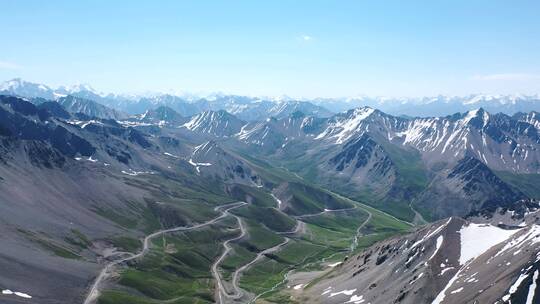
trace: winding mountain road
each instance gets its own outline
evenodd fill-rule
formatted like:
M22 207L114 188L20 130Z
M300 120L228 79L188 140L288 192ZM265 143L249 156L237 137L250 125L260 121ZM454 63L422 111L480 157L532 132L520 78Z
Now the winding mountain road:
M297 220L296 219L296 224L294 228L292 230L288 231L280 232L276 232L276 234L283 235L292 235L296 234L305 229L305 223L301 221Z
M279 251L282 247L286 245L290 240L289 238L285 238L283 242L272 247L264 250L258 253L256 257L253 260L239 268L234 272L232 279L232 286L239 298L243 297L242 296L242 291L238 285L240 278L243 272L247 270L267 254Z
M350 247L350 251L353 252L356 248L358 245L358 240L361 236L361 230L372 218L372 214L371 212L367 210L362 210L368 213L368 216L366 220L357 228L356 233L354 237Z
M232 249L229 243L242 239L246 234L246 229L243 222L239 217L235 215L229 214L228 210L224 212L228 215L231 215L236 218L239 227L241 231L240 235L227 240L223 244L225 249L221 255L214 263L211 268L211 272L217 284L217 288L216 290L218 302L220 304L224 303L224 298L235 298L241 296L241 293L238 287L234 288L235 292L233 295L228 294L224 283L218 270L219 266Z
M298 233L301 228L305 223L301 221L302 218L311 217L320 215L331 212L336 212L354 210L358 208L358 206L352 208L340 209L326 209L323 211L318 213L299 216L293 217L297 220L297 225L293 231L282 233L283 234L290 234ZM372 214L369 210L363 209L361 210L365 211L369 216L359 225L357 229L349 250L352 252L355 250L358 244L358 240L361 235L361 230L372 218ZM263 292L257 295L248 302L250 304L254 303L258 299L264 295L274 291L281 285L286 283L290 274L296 270L293 268L286 272L282 280L276 284L270 289ZM341 252L337 252L329 256L324 258L318 262L309 263L308 265L318 263L324 263L328 259L332 258L333 256ZM256 260L254 260L246 265L250 266L256 262ZM279 205L281 205L281 201L280 201L273 195L271 195L275 198ZM286 242L277 246L281 246L288 242L288 237Z
M356 205L355 207L339 209L323 209L325 210L317 213L294 216L295 219L302 219L310 217L313 217L325 214L326 213L332 213L349 211L354 210L359 208Z
M227 256L232 251L231 243L242 239L248 233L244 224L241 218L228 212L231 210L248 204L244 202L238 202L215 207L214 211L220 211L221 215L206 222L187 227L183 226L160 230L146 236L143 241L143 248L136 254L125 252L118 255L124 257L108 262L95 279L85 299L84 304L95 304L100 294L100 288L104 281L114 273L114 268L123 263L140 258L149 252L152 239L167 233L182 231L187 231L201 228L211 225L228 216L235 217L241 232L239 235L227 240L223 244L224 250L217 260L213 263L211 269L212 275L217 283L216 294L216 299L219 304L224 304L226 300L236 301L241 300L244 295L243 290L239 287L239 283L242 273L246 271L268 254L276 252L289 243L290 239L286 236L284 241L272 247L259 252L253 260L237 269L233 274L230 286L232 293L229 293L223 280L219 272L219 267ZM356 206L351 208L337 209L327 209L317 213L295 216L297 223L293 230L279 233L280 234L295 234L302 230L304 223L301 219L322 215L326 213L343 212L357 209L359 207ZM368 217L358 228L353 243L351 246L351 251L355 249L361 228L365 226L371 219L372 215L370 211L364 210L368 213ZM282 202L273 195L272 195L278 204L278 211Z
M238 202L230 204L224 205L214 208L215 211L220 211L221 215L213 219L203 223L188 227L182 226L157 231L145 237L143 241L143 248L138 254L126 253L130 256L109 262L102 270L96 278L85 299L84 304L91 304L95 303L99 296L102 282L106 280L112 273L113 268L118 265L144 256L150 250L150 242L152 239L167 233L182 231L187 231L196 229L211 225L224 218L230 215L229 210L246 205L248 203L242 202Z
M241 300L244 295L243 291L239 286L239 281L243 272L247 270L266 255L278 251L291 240L287 237L283 242L272 247L259 252L255 258L248 263L240 267L233 273L231 282L230 283L232 289L232 293L228 292L224 281L219 272L219 267L232 249L230 244L243 238L248 233L241 218L235 215L224 212L234 217L235 217L239 226L241 231L240 235L227 240L223 244L224 250L220 256L214 263L211 268L212 274L217 284L216 292L217 304L224 304L229 300L233 302L236 301Z

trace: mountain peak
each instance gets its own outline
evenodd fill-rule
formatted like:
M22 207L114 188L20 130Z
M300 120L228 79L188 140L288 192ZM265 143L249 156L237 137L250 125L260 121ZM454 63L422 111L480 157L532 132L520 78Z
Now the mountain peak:
M45 85L36 83L28 82L20 78L15 78L0 84L0 91L5 91L12 95L19 96L27 98L33 98L40 97L48 99L53 99L54 95L52 89Z
M240 119L224 110L213 111L209 110L210 111L205 111L196 115L192 116L190 120L182 126L192 131L196 130L198 132L211 134L215 136L224 137L230 136L240 131L241 127L245 124Z
M26 81L21 78L13 78L13 79L3 82L5 83L0 84L0 90L13 90L26 87L30 87L37 88L44 91L49 90L51 89L48 86L41 84Z
M358 132L362 132L363 128L363 124L364 120L368 118L371 114L375 112L375 109L365 106L350 110L344 113L339 114L334 117L332 122L330 122L328 127L321 133L315 139L331 138L335 139L335 143L342 144L353 136Z
M174 123L183 122L184 118L177 112L173 109L167 106L162 105L154 109L147 110L142 114L134 116L139 120L147 122L163 122Z
M377 110L368 106L362 106L364 107L360 107L347 111L347 115L352 119L356 119L359 121L361 121L368 117Z
M473 110L467 111L469 112L464 113L463 118L462 120L464 125L473 124L478 125L478 127L482 127L486 126L490 118L490 117L489 113L482 108L480 106L480 108Z
M94 93L95 94L100 95L92 86L86 83L78 83L68 86L62 86L57 89L59 91L63 91L66 93L70 94L82 92L86 92L85 91Z

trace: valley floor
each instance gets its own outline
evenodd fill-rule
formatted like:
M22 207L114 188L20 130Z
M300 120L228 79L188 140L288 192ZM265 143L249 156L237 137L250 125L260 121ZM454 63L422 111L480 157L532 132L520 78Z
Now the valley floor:
M262 231L249 220L230 212L249 207L245 202L224 205L215 208L221 215L203 223L188 227L179 227L158 231L145 237L143 248L136 254L131 254L108 263L97 278L84 303L122 303L127 300L136 303L190 303L195 301L225 303L253 303L266 302L283 303L288 301L289 294L297 292L340 263L346 257L380 240L407 230L411 225L375 209L339 196L343 200L350 202L353 207L337 209L326 209L320 212L295 216L294 228L282 232ZM183 289L188 285L179 285L171 275L160 276L155 272L164 271L164 264L149 269L141 265L158 263L171 254L178 254L179 248L185 247L196 232L224 234L215 244L197 242L191 246L210 246L218 250L212 254L215 258L206 260L201 270L211 272L211 278L202 273L197 274L206 278L202 284L191 285L194 293L192 298L185 290L174 290L175 286ZM178 256L173 263L187 264L195 262ZM275 209L279 211L280 201L275 197ZM192 248L194 254L201 254L200 249ZM163 236L163 244L159 244L158 238ZM178 248L171 250L171 244ZM164 280L169 281L162 286Z

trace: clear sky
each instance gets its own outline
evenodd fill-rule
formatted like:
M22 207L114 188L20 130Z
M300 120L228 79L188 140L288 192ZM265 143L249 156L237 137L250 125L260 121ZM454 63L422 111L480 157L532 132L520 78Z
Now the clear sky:
M193 92L217 91L250 95L289 95L297 97L329 97L361 95L420 96L441 94L462 95L472 93L520 93L531 94L540 92L540 1L449 0L445 1L315 1L284 0L280 1L118 1L52 1L0 0L0 81L17 77L54 86L79 82L90 84L99 90L117 92L132 92L164 90L185 90Z

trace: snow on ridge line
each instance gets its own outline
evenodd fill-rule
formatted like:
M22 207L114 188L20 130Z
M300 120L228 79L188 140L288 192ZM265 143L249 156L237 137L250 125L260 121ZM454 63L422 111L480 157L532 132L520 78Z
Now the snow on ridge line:
M195 147L191 155L192 155L192 157L200 151L205 151L205 155L209 153L213 146L211 143L211 141L206 141L206 142ZM208 148L209 147L211 148Z
M91 124L95 124L102 125L104 124L100 121L98 120L90 120L86 121L76 120L67 120L69 121L65 121L69 124L79 126L83 129L87 126Z
M522 274L521 273L517 280L513 283L508 292L502 299L503 301L507 301L510 299L511 295L515 293L518 289L521 284L528 276L527 272Z
M532 225L527 233L524 233L516 238L513 239L506 244L494 257L496 257L500 255L506 251L510 249L518 249L522 247L528 241L532 241L533 244L539 242L540 242L540 225Z
M428 233L418 241L413 244L410 248L411 249L415 248L417 246L434 235L435 235L438 233L449 224L452 218L449 218L445 223L438 227L433 231Z
M354 134L354 132L358 130L363 120L370 116L375 110L371 108L366 107L364 108L357 108L353 110L353 117L340 120L336 121L330 125L321 133L316 136L315 139L322 139L328 136L331 138L336 138L336 144L342 144Z
M436 241L436 248L433 253L428 259L425 263L426 267L428 262L428 261L432 260L438 252L440 249L442 245L444 239L443 235L439 235Z
M207 110L203 112L198 114L194 116L187 122L181 126L187 128L187 129L192 131L200 127L201 125L208 116L210 114L210 119L213 119L213 111L211 115Z
M533 280L530 286L529 287L528 293L526 301L526 304L533 304L533 301L535 294L537 284L536 283L539 276L539 271L538 269L534 272L533 279Z

